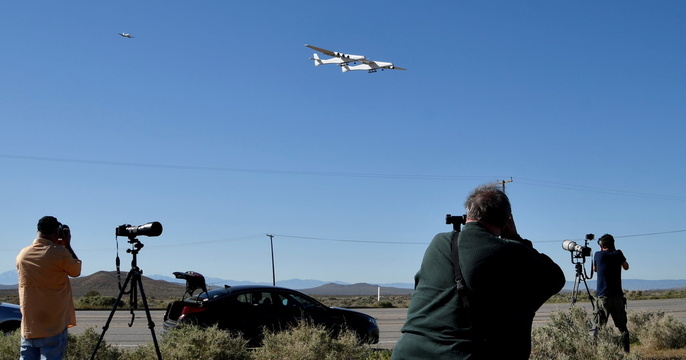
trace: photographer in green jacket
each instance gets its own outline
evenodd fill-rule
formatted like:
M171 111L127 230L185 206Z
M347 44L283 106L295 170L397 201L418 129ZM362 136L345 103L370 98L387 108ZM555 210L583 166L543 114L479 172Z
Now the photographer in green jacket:
M436 235L426 250L420 269L415 277L415 290L409 308L406 322L402 329L402 334L393 351L392 360L448 359L528 359L531 351L531 332L534 315L539 308L548 298L561 290L565 282L563 271L547 256L536 251L531 242L520 237L515 226L508 197L494 183L477 187L468 197L465 203L467 213L466 222L457 239L457 251L462 278L465 289L458 292L451 251L452 233L444 233Z

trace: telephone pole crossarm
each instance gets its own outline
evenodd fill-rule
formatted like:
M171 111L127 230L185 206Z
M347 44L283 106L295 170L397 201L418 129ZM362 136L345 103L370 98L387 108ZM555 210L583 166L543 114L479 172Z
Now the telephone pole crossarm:
M510 179L511 180L506 180L498 181L497 184L501 184L502 186L502 190L504 193L506 189L505 188L506 183L510 183L514 181L513 180L511 176Z

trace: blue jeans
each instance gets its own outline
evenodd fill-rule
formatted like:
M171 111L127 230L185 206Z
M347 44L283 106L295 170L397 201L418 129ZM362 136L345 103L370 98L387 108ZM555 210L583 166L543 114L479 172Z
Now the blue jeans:
M20 360L61 360L63 357L66 349L68 334L66 327L65 330L59 334L51 337L29 339L21 338Z

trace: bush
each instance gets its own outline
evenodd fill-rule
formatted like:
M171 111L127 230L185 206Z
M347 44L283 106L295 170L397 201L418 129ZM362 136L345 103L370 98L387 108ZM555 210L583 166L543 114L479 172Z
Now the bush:
M81 309L95 309L112 308L117 300L115 297L96 295L92 296L86 296L79 299L75 306ZM116 307L121 307L125 304L120 300Z
M66 352L64 358L66 360L76 360L89 359L100 335L92 328L88 328L81 335L68 335L68 340ZM18 330L4 336L0 336L0 352L2 359L19 359L21 335L19 330ZM103 341L100 346L96 358L98 360L116 360L120 358L122 352Z
M390 350L373 350L367 359L368 360L389 360L391 359L392 351Z
M638 342L646 348L657 350L670 349L678 349L686 347L686 326L672 316L665 316L664 312L651 313L649 312L638 312L629 315L629 323L628 325L632 340Z
M377 303L377 306L380 308L393 308L395 307L391 301L386 300L382 300Z
M203 328L192 325L186 325L174 329L163 335L159 345L163 360L207 359L218 360L247 360L251 359L246 340L237 335L219 329L215 326L207 328ZM139 347L127 353L123 359L137 360L142 359L157 359L154 344L150 343Z
M262 347L256 349L253 355L255 360L278 360L287 359L310 360L363 360L370 359L373 352L369 346L359 344L356 334L352 332L344 332L334 339L329 331L323 327L302 322L289 330L275 333L271 332L265 333Z
M606 326L598 331L598 336L594 339L591 332L592 322L588 313L582 307L572 307L570 310L551 315L551 322L533 330L531 359L547 360L552 359L566 360L581 359L611 360L630 359L641 359L637 354L623 352L621 344L621 336L612 326Z
M12 359L19 359L20 339L20 330L17 330L5 335L0 334L0 352L3 358Z
M87 328L81 335L69 335L68 338L66 353L64 359L67 360L76 360L89 359L101 335L92 328ZM121 350L108 344L104 340L100 343L95 359L100 360L118 360L122 354Z

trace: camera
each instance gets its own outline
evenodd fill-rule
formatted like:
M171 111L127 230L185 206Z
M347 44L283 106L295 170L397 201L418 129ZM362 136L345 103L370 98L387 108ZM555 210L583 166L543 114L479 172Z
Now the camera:
M466 215L457 216L453 216L450 214L446 214L446 224L460 225L464 225L466 222Z
M591 248L587 246L589 241L594 239L594 234L587 234L585 238L585 245L580 245L573 241L569 240L565 240L562 244L562 248L568 251L572 252L573 258L583 258L591 256Z
M126 236L130 238L134 238L138 235L153 237L159 236L162 232L163 229L161 223L157 222L152 222L137 226L133 226L128 224L121 225L117 227L115 232L116 236Z
M65 224L61 224L58 228L58 239L63 239L68 236L69 236L70 232L69 226Z
M451 223L453 226L453 230L459 232L460 230L460 226L465 224L466 222L467 215L455 216L450 215L452 214L446 214L446 224L450 225Z
M591 248L589 247L580 245L573 241L569 240L565 240L562 244L562 248L568 251L573 252L575 257L579 258L583 257L587 257L591 255Z

